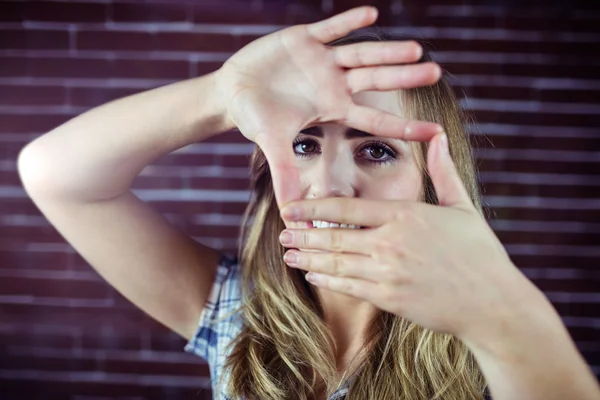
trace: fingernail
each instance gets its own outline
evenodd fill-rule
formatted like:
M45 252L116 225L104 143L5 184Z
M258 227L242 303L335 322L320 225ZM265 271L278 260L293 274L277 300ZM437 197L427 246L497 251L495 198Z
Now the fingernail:
M289 251L284 254L284 260L287 264L292 265L296 265L298 257L297 256L294 252L289 252Z
M313 284L318 283L319 279L319 276L316 274L312 272L308 272L305 276L305 279Z
M443 133L440 139L440 143L442 150L444 154L449 154L448 141L447 134L445 133Z
M281 211L281 217L288 220L298 220L300 217L300 210L298 207L294 206L286 206L288 207L284 207Z
M285 230L280 234L279 239L280 243L283 245L288 245L292 243L293 237L292 233L286 230Z

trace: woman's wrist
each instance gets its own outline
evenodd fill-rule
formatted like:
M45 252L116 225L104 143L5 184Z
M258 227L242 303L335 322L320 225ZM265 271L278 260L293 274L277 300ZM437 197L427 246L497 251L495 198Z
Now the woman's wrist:
M523 276L519 274L521 278L518 283L513 284L510 291L501 302L482 311L481 315L486 316L474 322L466 332L458 336L473 352L484 353L490 356L499 358L510 357L510 353L516 350L515 345L519 344L522 339L541 332L564 330L561 320L554 308L542 292ZM511 265L510 268L517 268Z
M229 117L226 98L223 92L222 87L219 83L222 74L221 69L203 76L192 80L197 98L196 115L197 123L204 128L210 127L210 131L215 133L229 131L237 127Z

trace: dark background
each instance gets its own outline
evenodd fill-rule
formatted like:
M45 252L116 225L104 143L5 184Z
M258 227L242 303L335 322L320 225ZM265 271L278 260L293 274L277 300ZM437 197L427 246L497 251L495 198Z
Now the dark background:
M420 38L433 46L435 58L452 74L451 81L466 107L474 112L479 125L471 127L486 203L493 217L492 225L516 263L552 301L596 375L600 373L600 201L599 63L600 15L597 2L539 1L351 1L333 0L163 1L0 1L0 399L210 399L209 371L201 359L182 352L184 341L144 315L111 289L45 220L23 191L16 170L16 154L27 142L85 110L115 98L212 71L239 48L255 38L291 24L311 22L358 4L379 5L381 24ZM135 183L136 193L192 236L219 249L234 252L239 221L247 198L247 165L252 146L238 134L229 133L169 155L145 169Z

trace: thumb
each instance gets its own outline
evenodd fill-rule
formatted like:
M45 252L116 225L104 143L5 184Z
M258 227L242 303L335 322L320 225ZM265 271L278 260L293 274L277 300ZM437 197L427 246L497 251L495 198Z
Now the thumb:
M458 206L463 205L472 206L472 202L457 171L456 167L449 153L447 135L444 133L435 136L430 143L427 155L427 162L428 168L439 202L440 206Z
M286 142L284 135L267 135L264 134L256 136L256 142L262 150L267 160L271 174L274 191L277 203L280 209L284 205L292 201L300 199L301 195L300 184L300 176L295 161L295 156L291 145Z

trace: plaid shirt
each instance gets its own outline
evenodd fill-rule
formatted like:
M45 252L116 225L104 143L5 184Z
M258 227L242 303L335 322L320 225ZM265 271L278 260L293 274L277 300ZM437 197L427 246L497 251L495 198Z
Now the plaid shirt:
M211 377L211 384L213 392L213 400L232 400L223 393L217 393L216 384L223 371L223 367L227 354L224 348L241 332L242 322L238 312L228 318L213 324L209 322L222 318L237 309L241 304L240 266L235 259L223 256L219 264L216 276L206 305L201 314L197 330L194 336L185 347L185 351L195 354L206 360L209 366ZM342 400L348 391L347 380L346 385L342 385L328 400ZM492 400L487 392L484 399Z
M231 313L241 305L241 294L240 267L235 259L223 256L219 264L214 282L205 307L201 313L197 330L193 338L187 344L183 350L197 355L206 360L209 366L211 377L211 384L213 392L213 400L232 400L222 392L217 393L216 384L223 371L224 363L227 355L225 347L240 333L242 326L241 316L237 313L228 318L211 325L211 321L219 319ZM337 399L341 400L349 389L343 386L331 396L330 400ZM224 379L228 379L227 375Z

